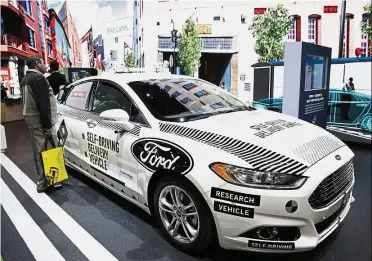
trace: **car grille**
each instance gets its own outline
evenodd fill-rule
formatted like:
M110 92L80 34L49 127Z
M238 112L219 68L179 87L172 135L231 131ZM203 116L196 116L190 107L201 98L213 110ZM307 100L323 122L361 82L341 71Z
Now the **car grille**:
M320 209L325 207L329 205L340 196L350 187L353 181L353 162L349 160L349 162L336 171L325 179L321 183L317 188L312 194L308 200L310 205L314 209Z

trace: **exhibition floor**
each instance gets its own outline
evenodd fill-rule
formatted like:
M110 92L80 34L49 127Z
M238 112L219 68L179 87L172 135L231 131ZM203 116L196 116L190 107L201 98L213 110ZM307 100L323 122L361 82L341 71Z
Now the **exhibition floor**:
M331 261L371 261L371 194L372 150L366 146L348 144L356 155L354 160L356 182L354 190L355 201L348 215L341 226L315 250L304 253L285 255L272 255L223 250L219 248L209 250L201 256L195 257L183 253L174 248L161 236L152 219L142 210L80 174L69 169L70 178L65 184L63 189L44 197L30 197L30 191L35 192L36 188L29 180L36 181L36 175L28 131L24 121L5 124L8 148L5 154L16 166L9 161L3 161L5 155L1 155L2 162L1 175L2 197L12 198L14 205L6 212L5 207L1 206L1 255L4 261L23 261L42 260L43 255L48 260L69 260L73 261L88 260L136 260L189 261L193 260L224 261L296 260ZM40 258L35 260L35 253L39 254ZM36 249L44 247L43 253ZM43 239L37 238L38 233Z

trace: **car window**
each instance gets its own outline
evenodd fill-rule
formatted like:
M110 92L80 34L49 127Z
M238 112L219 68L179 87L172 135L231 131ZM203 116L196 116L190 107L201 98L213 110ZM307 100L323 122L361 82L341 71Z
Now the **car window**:
M94 98L92 110L95 113L100 114L106 110L117 109L121 109L127 112L130 117L130 121L139 123L146 124L146 121L140 112L130 99L121 91L118 88L111 84L106 82L101 82L98 87L94 95Z
M339 93L334 91L330 91L329 94L329 101L334 102L339 102Z
M121 109L125 110L129 115L131 103L130 99L126 96L114 86L108 83L101 82L98 87L96 91L94 96L93 107L92 111L99 114L107 110L116 109Z
M244 104L224 90L219 87L209 83L195 79L181 79L166 79L142 81L131 82L128 84L139 97L153 115L160 120L169 121L184 121L203 118L222 113L226 113L241 110L255 110Z
M354 102L360 102L364 100L358 95L352 94L351 97L351 101Z
M84 82L73 87L73 88L68 95L68 96L65 103L66 105L80 110L85 110L87 107L88 99L89 95L93 82Z

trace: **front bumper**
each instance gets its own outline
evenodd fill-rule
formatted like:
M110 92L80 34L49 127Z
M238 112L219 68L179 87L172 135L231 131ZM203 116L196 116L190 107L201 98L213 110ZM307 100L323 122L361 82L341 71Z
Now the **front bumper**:
M323 180L350 161L354 155L348 147L344 146L313 165L303 174L310 177L300 189L294 190L270 190L254 189L230 184L226 184L209 192L204 195L211 208L215 220L221 248L265 252L275 252L279 253L307 251L314 248L325 239L337 228L347 215L354 200L352 193L355 180L352 172L353 179L347 189L328 205L319 209L314 209L310 206L309 198ZM297 227L301 235L296 241L276 241L262 240L255 238L249 238L249 231L261 227ZM235 196L235 200L228 200L216 197L216 190L232 192ZM240 196L248 195L252 195L243 203L237 203ZM336 160L335 155L340 155L343 160ZM296 207L291 209L291 205Z

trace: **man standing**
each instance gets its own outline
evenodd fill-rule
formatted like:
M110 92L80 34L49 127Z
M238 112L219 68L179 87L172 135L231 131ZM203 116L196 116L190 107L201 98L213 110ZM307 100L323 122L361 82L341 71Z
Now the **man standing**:
M344 85L343 89L344 91L353 92L355 91L354 82L353 84L353 79L354 78L350 77L348 83Z
M61 86L67 86L69 83L66 78L65 75L60 73L59 70L59 63L56 61L52 61L50 64L51 73L47 78L48 81L53 90L54 95L56 95L59 93L60 87Z
M343 86L343 91L345 92L341 94L341 100L342 102L340 108L341 106L341 116L342 120L348 121L347 122L352 120L349 116L349 111L351 106L352 98L351 94L348 93L353 92L355 92L355 89L352 76L351 78L350 76L348 83Z
M41 156L41 152L45 150L46 145L48 149L54 148L50 141L46 144L46 138L51 138L54 140L54 144L57 144L56 132L53 125L56 123L57 113L56 100L52 89L43 74L47 71L47 68L40 57L29 57L26 62L28 69L24 77L21 82L21 93L23 108L23 115L30 131L35 163L38 176L37 189L38 193L45 192L48 188L47 181L43 170L43 166ZM58 188L62 185L54 186L54 188Z
M7 92L6 91L8 90L5 84L6 84L4 77L2 80L1 78L1 100L8 98L7 96Z

